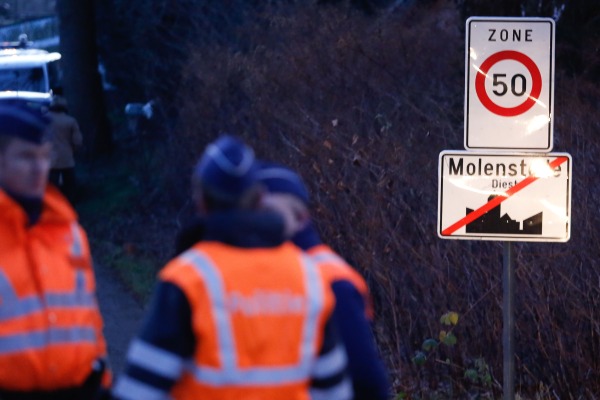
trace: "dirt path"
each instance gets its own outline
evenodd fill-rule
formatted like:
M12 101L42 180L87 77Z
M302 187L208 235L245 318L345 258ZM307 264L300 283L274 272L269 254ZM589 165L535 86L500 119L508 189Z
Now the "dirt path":
M105 326L104 332L108 347L109 356L113 371L116 376L123 370L126 352L130 341L137 332L143 316L144 309L142 305L137 301L132 296L110 268L99 264L95 264L95 271L97 283L97 293L100 309L103 316Z

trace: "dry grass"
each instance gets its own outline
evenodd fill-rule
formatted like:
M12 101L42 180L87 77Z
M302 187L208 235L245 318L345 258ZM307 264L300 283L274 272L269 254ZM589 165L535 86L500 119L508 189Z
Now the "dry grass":
M191 56L182 71L178 93L179 122L164 151L170 163L163 170L162 191L173 194L171 203L184 203L188 169L205 144L224 130L243 136L261 156L287 164L301 171L312 193L314 217L323 237L366 276L376 301L378 341L392 373L396 390L417 398L498 398L501 392L502 372L502 244L491 242L439 240L436 234L438 153L443 150L463 148L464 22L451 2L439 1L420 7L400 8L374 19L355 10L321 6L269 6L236 19L223 21L222 31L238 39L235 45L198 21L196 28L210 35L193 43ZM558 71L555 82L555 150L571 153L574 163L572 237L568 244L515 243L517 388L522 398L592 399L600 397L600 286L598 216L600 194L596 180L598 175L600 87L597 82ZM453 329L459 341L452 348L441 348L421 368L410 361L425 338L436 338L440 329L439 316L450 310L460 313L460 323ZM484 359L494 380L488 385L478 385L464 378L464 371L478 359ZM178 219L174 211L167 218Z

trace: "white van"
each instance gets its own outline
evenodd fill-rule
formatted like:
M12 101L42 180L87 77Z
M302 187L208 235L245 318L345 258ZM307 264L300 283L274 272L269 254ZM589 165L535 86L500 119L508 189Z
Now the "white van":
M27 42L18 42L0 43L0 100L19 98L43 104L49 104L54 90L58 87L60 79L60 71L58 67L58 62L61 57L60 53L38 49L28 48Z

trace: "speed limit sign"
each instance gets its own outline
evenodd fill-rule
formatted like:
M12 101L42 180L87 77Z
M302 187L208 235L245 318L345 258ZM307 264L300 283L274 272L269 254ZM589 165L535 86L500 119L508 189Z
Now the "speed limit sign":
M547 18L514 18L472 17L466 21L466 52L465 117L465 149L470 150L513 150L537 152L549 152L553 146L553 92L554 70L554 37L555 33L554 20Z

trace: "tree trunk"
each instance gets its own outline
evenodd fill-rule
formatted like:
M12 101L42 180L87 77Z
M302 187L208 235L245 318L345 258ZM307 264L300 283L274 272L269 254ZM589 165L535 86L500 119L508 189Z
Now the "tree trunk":
M69 108L72 114L78 121L84 135L84 142L88 151L93 155L108 152L112 147L112 135L107 117L100 75L98 71L98 62L96 40L94 10L94 1L88 0L58 0L56 5L59 21L60 51L62 55L61 63L63 74L64 95L69 102Z

